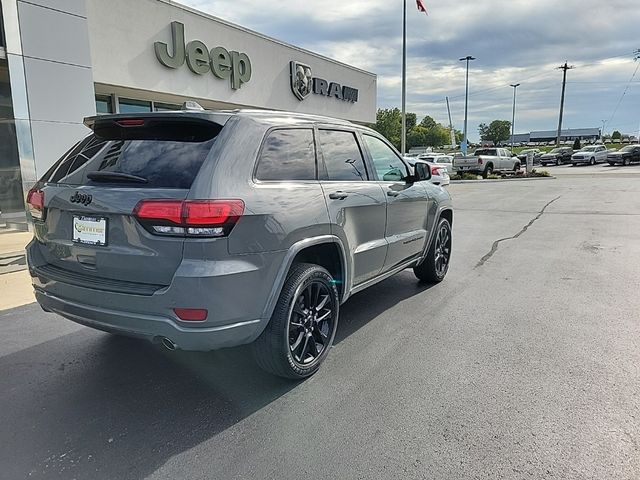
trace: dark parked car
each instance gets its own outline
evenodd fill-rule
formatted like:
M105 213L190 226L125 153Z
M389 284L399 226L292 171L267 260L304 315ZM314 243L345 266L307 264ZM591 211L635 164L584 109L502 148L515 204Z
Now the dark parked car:
M517 156L519 160L520 160L522 165L526 165L527 156L528 152L532 152L534 156L533 159L533 163L536 164L540 164L540 158L542 157L543 153L543 152L536 148L532 149L526 149L521 151Z
M259 365L269 372L291 378L302 378L314 374L328 353L338 326L339 306L353 294L410 267L420 280L435 282L445 279L451 254L453 212L448 191L429 183L431 173L427 163L416 161L414 174L386 139L370 128L331 118L273 111L191 111L95 116L84 121L94 132L76 145L45 174L27 196L36 235L26 250L37 302L45 309L89 327L157 342L168 348L203 351L251 343Z
M608 163L612 166L619 163L626 166L633 162L640 162L640 145L634 144L636 145L628 145L624 147L617 151L611 152L608 153L607 158Z
M571 157L573 153L573 149L570 147L558 147L553 149L549 152L541 155L540 160L540 164L544 166L551 165L560 165L566 163L571 163Z

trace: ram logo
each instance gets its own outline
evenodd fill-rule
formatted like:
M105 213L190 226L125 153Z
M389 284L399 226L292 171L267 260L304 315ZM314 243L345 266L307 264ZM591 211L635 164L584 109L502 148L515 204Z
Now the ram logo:
M302 63L295 61L290 61L291 75L291 87L294 94L299 100L303 100L305 98L312 92L313 80L311 67Z

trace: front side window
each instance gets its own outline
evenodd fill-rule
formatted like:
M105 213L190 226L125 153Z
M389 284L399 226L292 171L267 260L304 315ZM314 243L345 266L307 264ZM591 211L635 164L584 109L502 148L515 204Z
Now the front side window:
M384 181L400 181L407 177L408 172L405 165L388 145L378 138L368 135L363 135L364 140L371 156L378 179Z
M258 162L256 173L256 179L264 181L309 180L316 179L316 166L313 130L309 129L280 129L270 132L265 140Z
M359 147L354 132L331 130L319 130L319 135L318 139L320 144L327 173L328 180L339 181L365 181L368 179L362 154Z

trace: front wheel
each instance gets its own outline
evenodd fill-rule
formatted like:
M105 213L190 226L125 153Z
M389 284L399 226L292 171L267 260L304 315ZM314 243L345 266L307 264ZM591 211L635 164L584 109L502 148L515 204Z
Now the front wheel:
M445 277L448 270L451 256L452 238L451 225L447 219L443 218L439 220L435 237L433 240L426 257L420 265L416 266L413 270L416 277L421 281L434 282L441 282Z
M517 161L514 165L513 169L514 173L516 173L520 171L521 167L520 163L518 162Z
M610 166L615 166L615 162L608 162Z
M557 166L559 166L561 163L560 159L556 159L555 164Z
M622 165L624 166L628 166L630 163L628 158L624 158L626 159L623 159Z
M275 309L268 325L253 345L254 356L258 365L264 370L278 376L299 380L310 376L317 371L327 355L335 337L339 313L339 299L334 280L328 271L322 267L314 264L300 263L292 268L282 290Z
M592 165L592 166L596 164L596 162L595 158L592 157L590 160L590 165Z

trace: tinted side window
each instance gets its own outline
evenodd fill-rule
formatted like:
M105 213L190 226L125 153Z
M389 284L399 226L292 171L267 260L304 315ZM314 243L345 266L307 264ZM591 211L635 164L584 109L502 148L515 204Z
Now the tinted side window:
M367 173L364 165L364 161L354 133L350 132L333 130L319 130L319 139L328 176L328 180L347 181L362 181L367 180Z
M312 129L283 129L269 132L260 155L255 177L259 180L315 180L316 174L315 151L313 133Z
M400 181L406 177L408 173L405 165L387 144L378 138L368 135L363 135L364 140L371 156L378 179L382 181Z

